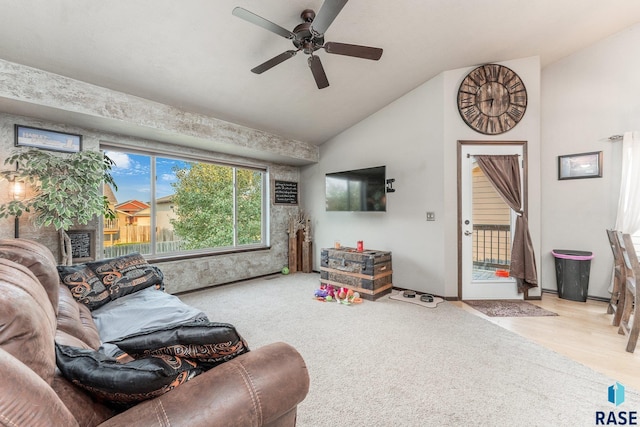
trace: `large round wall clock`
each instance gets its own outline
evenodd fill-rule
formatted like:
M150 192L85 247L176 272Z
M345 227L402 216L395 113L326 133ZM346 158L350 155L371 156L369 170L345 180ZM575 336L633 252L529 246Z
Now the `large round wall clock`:
M523 117L527 107L527 94L525 86L520 77L512 70L507 67L496 64L487 64L478 67L471 71L463 80L458 91L458 110L465 123L478 132L488 135L497 135L508 131L518 124Z

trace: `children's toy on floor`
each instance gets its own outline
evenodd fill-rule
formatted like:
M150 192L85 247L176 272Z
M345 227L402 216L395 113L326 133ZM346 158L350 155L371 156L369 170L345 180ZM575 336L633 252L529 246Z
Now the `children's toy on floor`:
M323 302L337 302L340 304L348 305L361 303L362 299L359 294L359 293L344 287L335 287L332 285L323 284L315 291L314 295L317 300Z

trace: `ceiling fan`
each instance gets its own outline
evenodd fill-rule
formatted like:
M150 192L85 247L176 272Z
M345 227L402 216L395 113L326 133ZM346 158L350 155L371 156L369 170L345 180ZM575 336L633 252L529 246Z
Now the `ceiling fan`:
M310 9L305 9L300 16L304 22L298 25L290 31L243 8L235 7L232 13L236 16L261 27L285 38L292 40L295 50L287 50L250 70L255 73L260 74L291 58L301 51L309 56L308 63L318 88L322 89L330 86L327 77L319 57L313 53L322 48L328 53L374 60L379 60L384 50L379 48L357 45L324 41L324 34L328 28L345 5L348 0L325 0L317 15Z

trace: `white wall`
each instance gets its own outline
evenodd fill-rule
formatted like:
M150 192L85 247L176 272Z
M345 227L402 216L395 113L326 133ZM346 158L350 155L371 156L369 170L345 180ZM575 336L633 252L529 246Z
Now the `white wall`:
M457 259L457 164L456 152L458 140L528 140L530 160L530 221L536 249L539 244L539 162L539 61L537 57L502 63L521 75L527 86L529 97L529 106L525 117L515 129L501 136L490 138L473 131L462 121L456 107L456 94L462 79L472 67L446 72L429 81L321 146L319 164L302 168L302 207L310 214L314 224L314 268L319 269L319 255L321 248L332 246L335 239L339 239L344 246L355 246L356 240L363 240L366 248L393 251L393 282L395 286L451 297L458 296ZM372 166L387 165L387 178L395 178L396 192L387 194L387 213L360 213L326 212L324 196L324 173ZM426 222L426 211L435 211L436 221Z
M615 222L620 175L620 142L609 142L609 136L632 130L640 130L640 49L640 23L628 29L546 67L542 73L542 212L543 230L542 237L543 287L556 290L554 263L550 251L555 248L593 251L595 256L592 262L589 295L608 298L612 256L604 230L613 227ZM603 151L603 178L557 181L557 156L592 151Z
M457 192L455 144L457 140L490 140L471 130L462 122L456 108L455 91L470 68L448 71L431 80L323 145L319 163L302 170L302 207L309 211L315 223L314 237L315 268L319 268L319 251L337 239L350 246L362 238L367 247L393 251L394 285L449 296L457 295ZM502 62L523 76L529 95L529 105L523 121L511 131L494 140L527 140L529 144L529 218L533 242L536 250L540 286L544 289L556 290L554 259L550 253L553 248L594 251L589 290L591 296L607 298L612 258L604 230L614 225L619 187L620 142L611 143L607 137L631 130L640 130L640 56L637 48L640 44L640 23L540 70L538 58ZM388 195L388 213L382 214L328 213L324 211L324 172L386 164L397 191ZM557 181L557 155L603 150L604 157L603 178ZM423 217L428 209L436 212L436 222L426 222Z
M335 239L339 239L342 245L355 247L358 240L363 240L365 248L393 251L393 285L400 287L442 293L444 280L443 269L443 252L444 238L441 220L444 216L442 176L444 171L442 137L443 139L442 75L416 89L321 146L319 164L302 168L301 177L304 188L302 192L302 208L311 214L314 227L314 268L319 269L320 248L332 246ZM325 212L325 173L380 165L386 165L387 178L393 178L396 192L387 194L387 212ZM436 211L437 222L425 222L426 210Z

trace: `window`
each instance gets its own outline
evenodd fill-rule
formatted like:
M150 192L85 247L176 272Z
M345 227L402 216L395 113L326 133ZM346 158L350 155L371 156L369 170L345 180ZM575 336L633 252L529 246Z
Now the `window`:
M116 163L111 172L118 189L104 188L117 219L104 221L104 257L108 258L136 252L151 256L176 255L201 252L205 250L230 250L264 246L266 233L265 192L266 170L214 163L201 160L183 159L112 149L107 149L104 153Z

